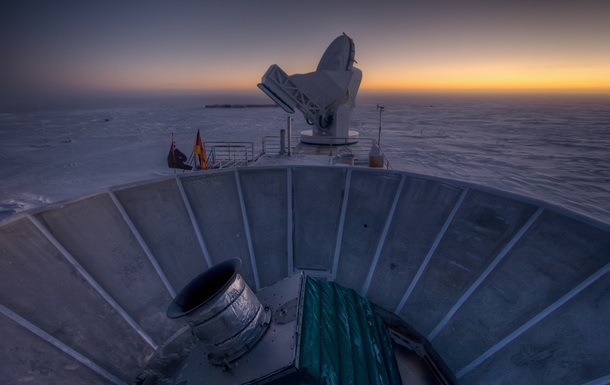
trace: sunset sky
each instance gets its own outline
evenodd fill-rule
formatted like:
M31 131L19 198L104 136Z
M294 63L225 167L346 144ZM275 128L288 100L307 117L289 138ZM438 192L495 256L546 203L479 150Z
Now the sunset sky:
M0 7L0 89L6 91L107 90L253 90L270 64L279 64L288 74L312 72L329 43L344 32L355 41L357 65L364 73L361 91L473 90L541 90L610 92L610 0L555 1L543 0L502 0L320 1L256 0L186 1L106 1L26 0L4 2Z

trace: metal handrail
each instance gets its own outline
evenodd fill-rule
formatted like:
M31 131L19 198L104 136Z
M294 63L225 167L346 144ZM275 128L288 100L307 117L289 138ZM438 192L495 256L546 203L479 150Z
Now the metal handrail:
M268 135L261 138L261 149L255 152L254 142L207 142L203 143L208 155L208 163L211 168L221 168L241 166L246 166L255 161L264 154L269 154L273 155L282 153L280 143L280 135ZM357 143L349 145L345 144L354 138L333 138L328 146L330 156L337 156L343 154L348 153L354 156L354 164L364 165L369 163L369 158L370 148L378 143L375 138L363 137L359 137ZM300 137L297 135L292 137L291 149L295 149L300 142ZM390 162L386 155L382 152L385 168L392 169Z
M203 144L207 154L208 160L208 164L213 168L222 168L240 166L246 166L257 159L260 154L254 155L254 142L205 142Z
M328 144L329 150L329 155L333 154L337 155L341 152L348 152L355 156L355 164L368 164L370 148L374 145L378 145L377 139L368 137L360 137L357 144L347 145L343 143L354 141L353 138L337 138L331 139L332 143ZM281 152L279 135L270 135L262 137L262 154L280 154ZM295 134L292 138L291 148L295 148L300 142L300 136ZM390 162L386 155L382 151L382 154L386 168L392 169Z

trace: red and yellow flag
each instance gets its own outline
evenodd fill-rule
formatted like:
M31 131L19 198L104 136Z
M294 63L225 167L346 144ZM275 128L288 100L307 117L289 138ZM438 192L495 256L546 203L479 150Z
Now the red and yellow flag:
M193 152L195 156L199 159L199 164L202 170L203 169L207 169L206 153L201 140L199 129L198 131L196 141Z

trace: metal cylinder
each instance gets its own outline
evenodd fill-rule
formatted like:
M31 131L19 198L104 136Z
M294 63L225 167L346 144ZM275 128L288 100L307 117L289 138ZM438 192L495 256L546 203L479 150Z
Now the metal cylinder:
M216 265L199 275L183 288L170 305L167 311L167 316L172 319L184 318L194 333L206 347L209 353L208 357L211 363L218 365L226 364L237 359L247 352L262 336L270 323L270 311L264 308L238 272L241 260L236 258L228 260Z

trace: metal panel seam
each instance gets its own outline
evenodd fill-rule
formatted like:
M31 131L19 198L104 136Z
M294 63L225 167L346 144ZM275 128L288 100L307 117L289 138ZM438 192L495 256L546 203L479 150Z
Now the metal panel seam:
M438 234L414 277L395 310L396 315L402 310L426 268L427 268L428 264L454 218L457 212L461 206L470 188L465 188L459 198Z
M433 340L465 302L487 277L495 268L518 241L529 229L531 226L538 218L545 209L540 206L537 210L514 236L504 247L475 281L460 298L434 329L427 337L429 341Z
M500 350L543 319L577 295L604 275L610 272L610 262L571 290L563 296L518 328L472 362L456 372L456 376L458 379L462 377L498 351Z
M38 220L31 216L27 216L30 220L49 241L92 287L116 311L152 348L156 350L158 346L152 337L148 335L138 323L118 304L84 268L42 224Z
M255 255L252 242L248 218L245 206L245 203L241 186L241 182L239 176L239 172L237 168L234 169L234 174L236 182L236 186L242 215L242 220L244 228L249 255L253 273L256 291L260 290L260 284L259 277Z
M287 264L288 276L292 276L294 273L294 264L293 257L294 259L293 228L294 230L293 221L293 194L292 177L293 175L291 166L286 168L287 172Z
M373 275L375 271L383 248L385 244L385 241L395 213L406 180L406 176L403 174L400 182L396 192L394 198L390 211L387 216L385 224L377 246L376 251L370 266L369 271L366 278L361 291L361 295L365 297L368 292Z
M581 385L608 385L606 384L610 383L610 374L607 375L602 377L588 382Z
M126 383L100 366L90 359L73 349L38 327L11 310L0 304L0 312L18 324L47 342L64 353L70 356L93 371L97 373L112 383L119 385L126 385Z
M199 228L198 224L191 206L183 186L181 179L176 175L176 182L182 198L184 204L187 211L192 224L197 239L200 246L206 262L209 268L213 265L206 246Z
M161 267L148 246L135 226L133 222L116 196L112 191L108 191L108 193L126 223L142 248L147 257L172 298L176 297L176 292L167 278Z
M349 197L349 193L351 182L352 169L348 169L345 183L344 188L344 193L341 211L340 218L338 226L337 233L334 256L331 271L331 275L333 282L336 278L337 270L339 262L340 253L345 221L345 219Z

